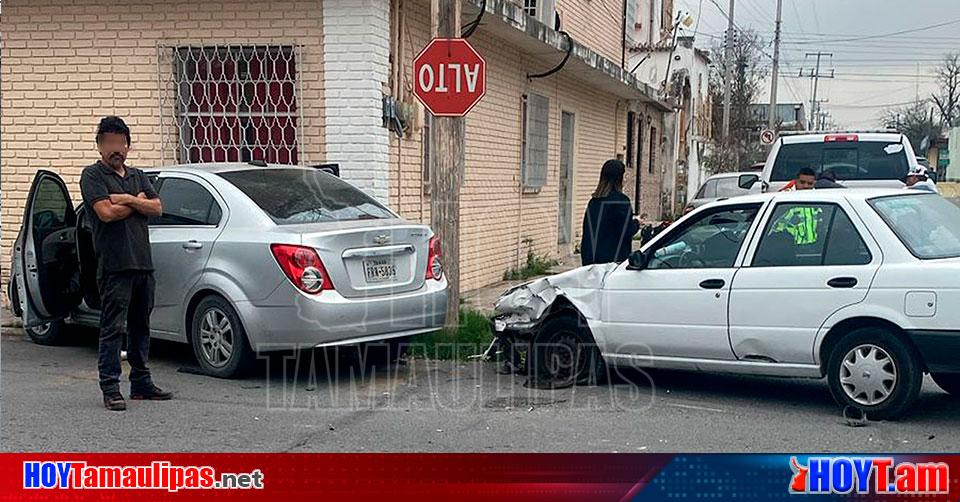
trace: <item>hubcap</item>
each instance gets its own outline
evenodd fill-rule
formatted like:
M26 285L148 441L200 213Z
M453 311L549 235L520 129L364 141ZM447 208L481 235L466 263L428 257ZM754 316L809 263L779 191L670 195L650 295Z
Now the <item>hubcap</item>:
M35 334L41 336L45 335L50 329L50 323L45 323L38 326L31 327L30 330Z
M890 397L897 383L897 367L891 356L881 347L871 344L866 344L855 347L844 356L840 369L840 383L847 396L858 404L870 406L880 404Z
M200 337L201 351L206 361L214 367L221 367L227 364L231 356L234 343L234 338L231 324L226 314L218 308L210 308L203 316L200 327Z

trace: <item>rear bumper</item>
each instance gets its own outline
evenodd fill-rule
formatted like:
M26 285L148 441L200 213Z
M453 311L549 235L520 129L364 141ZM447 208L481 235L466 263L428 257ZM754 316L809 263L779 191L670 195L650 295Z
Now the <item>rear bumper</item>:
M960 330L907 330L906 332L920 352L929 371L935 373L960 373Z
M306 295L286 281L264 301L255 304L247 302L239 307L251 343L257 351L269 351L318 346L377 341L437 330L444 325L448 300L446 279L439 281L428 280L424 286L415 291L374 297L346 298L335 291L326 291L318 295Z

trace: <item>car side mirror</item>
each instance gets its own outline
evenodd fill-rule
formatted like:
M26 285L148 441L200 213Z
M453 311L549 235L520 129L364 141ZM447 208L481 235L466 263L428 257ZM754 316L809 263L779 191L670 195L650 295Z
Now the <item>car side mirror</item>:
M645 269L648 263L647 260L647 256L643 252L639 251L633 251L628 257L628 264L627 269L630 270L637 270L637 271Z
M738 186L742 189L748 190L756 183L760 180L759 176L755 174L744 174L739 176L738 181Z

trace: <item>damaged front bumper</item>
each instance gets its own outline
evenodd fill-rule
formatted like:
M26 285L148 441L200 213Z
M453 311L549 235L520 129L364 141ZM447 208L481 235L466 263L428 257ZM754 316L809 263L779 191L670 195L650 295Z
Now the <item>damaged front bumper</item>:
M495 315L492 320L494 333L511 332L526 334L536 327L543 318L551 309L558 297L564 297L586 319L594 319L599 317L600 307L600 295L605 277L620 265L616 263L608 263L581 267L559 274L538 279L512 288L506 291L495 303Z
M582 267L559 274L538 279L512 288L506 291L495 303L495 313L490 321L495 340L484 356L487 360L497 353L508 354L508 360L525 351L538 332L540 325L551 311L558 297L563 297L586 320L599 318L600 306L600 295L605 277L620 265L616 263L607 263Z

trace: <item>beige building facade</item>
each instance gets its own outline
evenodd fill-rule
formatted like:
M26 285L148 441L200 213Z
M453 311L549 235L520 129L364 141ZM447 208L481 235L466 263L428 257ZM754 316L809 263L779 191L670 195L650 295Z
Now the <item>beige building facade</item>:
M432 151L428 140L431 120L412 96L412 59L432 36L431 0L189 1L11 0L2 7L2 122L2 243L4 288L10 247L20 225L31 179L38 169L60 173L76 198L80 171L97 158L93 135L99 117L113 113L125 117L133 132L132 166L147 167L184 162L263 160L304 164L337 163L343 177L384 201L410 221L431 221L426 161ZM629 165L624 191L635 201L637 212L660 216L665 137L662 122L671 109L620 65L624 49L620 21L608 14L623 9L615 0L559 0L541 3L541 11L503 0L463 0L463 23L474 20L485 6L479 27L469 39L487 63L487 94L466 118L465 178L461 193L461 290L468 290L497 282L509 268L522 266L528 252L560 259L576 251L583 213L605 159L620 157ZM388 102L397 120L384 120Z

